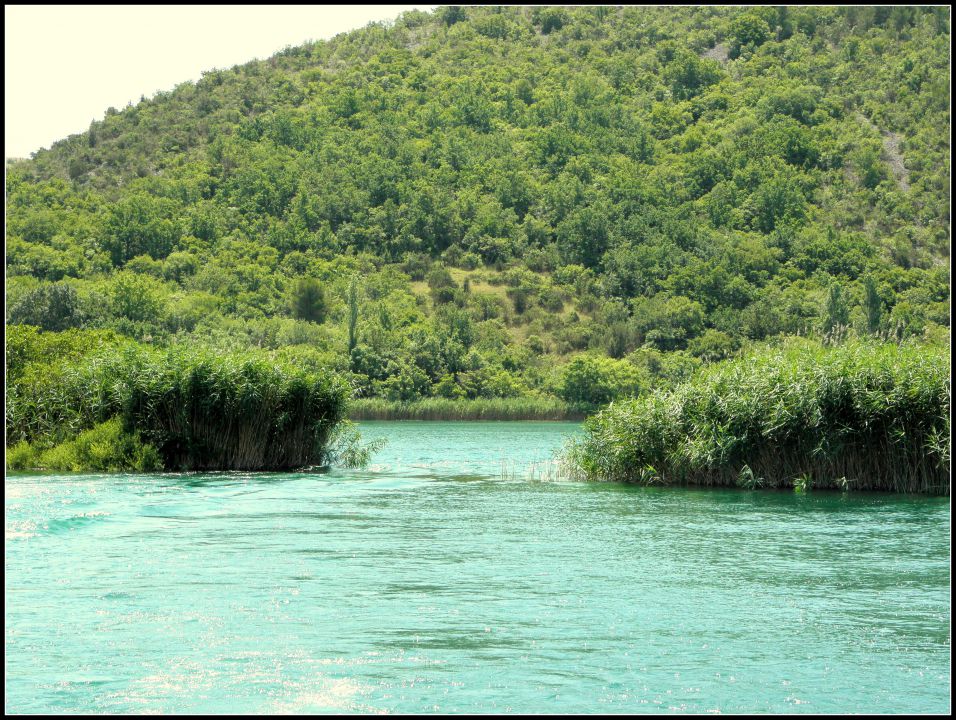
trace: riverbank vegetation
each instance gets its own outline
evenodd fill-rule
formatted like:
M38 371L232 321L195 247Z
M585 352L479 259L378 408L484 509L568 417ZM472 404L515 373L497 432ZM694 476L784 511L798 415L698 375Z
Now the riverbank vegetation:
M15 448L11 460L14 466L29 467L31 463L53 469L90 469L243 470L288 469L324 464L330 433L343 418L350 391L346 383L330 372L305 368L264 353L236 353L225 355L180 346L159 351L105 333L77 331L49 335L29 326L10 327L7 344L8 393L6 409L7 443Z
M524 420L550 421L583 419L584 414L558 399L551 397L524 397L518 398L459 400L440 398L430 398L408 403L395 402L376 398L354 400L349 407L349 417L353 420L434 420L460 421L469 420L499 420L503 421Z
M678 484L759 487L827 488L949 494L951 381L949 347L918 344L901 345L856 341L830 348L811 341L793 340L706 369L691 381L641 399L614 403L586 422L587 437L568 448L568 458L585 478L654 484Z

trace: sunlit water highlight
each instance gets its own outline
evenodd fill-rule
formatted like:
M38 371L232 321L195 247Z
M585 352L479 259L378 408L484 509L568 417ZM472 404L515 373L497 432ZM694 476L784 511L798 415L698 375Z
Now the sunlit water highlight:
M569 712L948 712L950 705L950 499L888 495L653 489L597 484L528 481L518 469L546 459L578 425L558 423L362 423L367 437L386 436L391 441L366 471L301 474L15 476L5 479L6 712L29 713Z

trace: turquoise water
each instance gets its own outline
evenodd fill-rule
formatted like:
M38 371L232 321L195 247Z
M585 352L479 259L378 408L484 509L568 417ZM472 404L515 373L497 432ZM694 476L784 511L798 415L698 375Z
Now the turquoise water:
M579 426L561 423L362 423L366 436L391 439L368 470L316 474L16 476L5 479L6 712L207 712L569 712L947 712L950 707L950 499L888 495L664 489L525 480L520 469L543 459Z

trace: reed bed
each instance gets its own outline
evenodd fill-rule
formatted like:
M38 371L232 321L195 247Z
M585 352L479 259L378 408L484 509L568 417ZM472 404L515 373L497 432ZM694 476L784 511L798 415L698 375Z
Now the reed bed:
M857 341L829 349L807 341L784 348L768 348L700 372L695 379L672 390L611 405L585 422L586 437L569 445L564 456L587 479L624 482L777 488L781 487L877 490L948 495L950 459L950 352L948 347Z
M168 469L282 470L322 464L332 429L343 419L348 395L347 385L331 374L310 372L253 355L218 356L209 352L171 351L161 355L140 355L132 358L132 371L125 372L119 384L118 404L126 426L140 431L144 439L156 445Z
M83 433L118 417L124 432L157 449L166 470L283 470L325 464L331 433L344 418L349 394L348 384L330 372L308 370L277 361L263 353L218 354L204 350L178 347L163 351L128 346L97 349L60 365L37 362L19 368L18 381L9 385L6 409L8 447L27 443L37 456L56 446L71 442Z
M414 402L406 403L376 398L353 399L349 411L349 418L353 420L413 420L458 421L480 420L493 421L516 421L520 420L553 421L583 419L584 414L573 410L565 403L557 398L541 397L521 397L517 398L495 398L466 400L439 398L427 398Z

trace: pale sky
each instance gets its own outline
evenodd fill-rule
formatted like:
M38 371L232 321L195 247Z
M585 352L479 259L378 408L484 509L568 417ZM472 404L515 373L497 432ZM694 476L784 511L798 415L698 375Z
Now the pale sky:
M92 120L102 120L107 107L120 108L188 80L197 81L204 70L224 69L255 59L265 59L284 47L312 40L320 40L367 25L371 21L389 20L410 9L432 10L435 6L370 5L364 6L102 6L49 6L5 5L5 157L24 157L70 135L87 130Z

